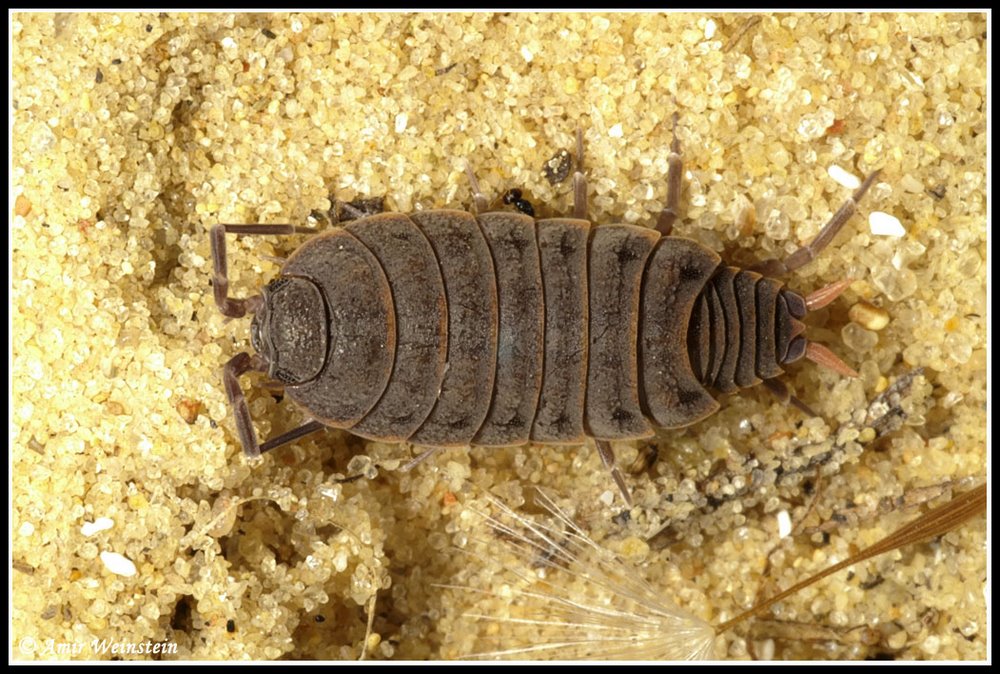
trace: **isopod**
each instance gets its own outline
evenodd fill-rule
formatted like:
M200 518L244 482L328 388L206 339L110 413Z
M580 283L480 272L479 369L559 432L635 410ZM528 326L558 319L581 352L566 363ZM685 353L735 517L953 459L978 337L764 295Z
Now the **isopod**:
M520 446L529 442L578 445L591 438L628 504L632 501L609 443L651 437L655 428L681 428L706 418L721 407L715 396L763 383L782 398L799 404L778 379L784 367L804 357L848 375L855 373L824 347L806 339L801 318L843 292L847 280L802 297L775 278L810 262L844 226L879 172L870 174L812 241L782 260L767 260L746 270L724 264L718 254L689 239L671 235L679 210L683 171L675 116L668 165L668 196L654 229L618 223L596 226L588 220L581 131L577 132L573 217L536 220L522 213L492 212L469 168L475 211L444 210L369 215L322 233L295 225L215 225L211 231L215 301L224 315L237 318L252 312L251 341L255 354L239 353L224 366L224 383L243 450L252 457L325 427L345 429L364 438L429 447L418 459L443 446ZM279 276L247 300L228 296L225 234L315 234L288 257ZM292 431L259 444L238 377L250 371L268 372L310 419Z

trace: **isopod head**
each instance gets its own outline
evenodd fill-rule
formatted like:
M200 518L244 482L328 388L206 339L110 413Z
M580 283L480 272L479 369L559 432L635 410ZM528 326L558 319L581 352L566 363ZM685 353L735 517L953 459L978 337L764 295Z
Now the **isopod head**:
M285 384L302 384L314 379L321 371L327 359L327 330L319 329L327 323L327 310L320 291L312 281L298 277L282 277L267 285L263 290L261 307L253 317L251 325L251 343L260 358L267 362L269 376Z

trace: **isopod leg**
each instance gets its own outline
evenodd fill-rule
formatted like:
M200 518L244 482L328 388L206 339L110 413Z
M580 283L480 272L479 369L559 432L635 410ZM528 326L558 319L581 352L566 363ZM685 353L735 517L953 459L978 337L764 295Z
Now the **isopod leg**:
M318 421L312 420L292 430L270 439L258 447L261 454L277 448L325 428L324 424Z
M587 188L586 178L584 172L584 158L582 129L578 128L576 131L576 167L573 180L574 188L574 218L588 220Z
M424 451L399 468L399 472L408 472L421 463L442 449L441 447L432 447Z
M466 174L470 184L474 205L475 214L479 215L486 212L489 206L486 196L482 193L477 179L468 161L466 161L465 168Z
M672 117L673 137L668 158L668 181L667 198L665 206L661 211L658 218L656 229L662 236L670 236L674 223L680 214L679 209L680 196L682 189L683 164L680 152L680 145L677 133L678 112L674 112Z
M267 371L266 363L257 355L252 356L243 351L230 359L224 367L223 380L226 393L234 413L237 433L246 456L252 458L260 457L261 451L253 426L252 419L246 399L239 382L239 377L250 371Z
M605 466L611 474L619 489L626 504L631 508L633 503L629 489L620 470L617 466L614 451L609 441L595 440L598 452Z
M257 295L244 299L233 298L228 295L229 286L225 236L227 233L241 235L287 235L299 233L315 233L315 229L290 225L248 224L244 225L226 224L217 224L211 228L211 242L214 270L213 290L216 303L221 313L228 317L237 318L257 311L262 301L261 296Z
M798 398L791 394L787 386L777 378L763 380L765 387L777 397L782 403L791 404L802 411L806 414L813 417L818 417L819 415L807 405Z
M769 259L755 265L750 269L771 277L781 276L790 273L803 266L815 258L835 237L854 213L860 200L879 176L881 170L876 170L867 177L861 185L844 203L840 208L823 227L814 239L789 255L785 260Z

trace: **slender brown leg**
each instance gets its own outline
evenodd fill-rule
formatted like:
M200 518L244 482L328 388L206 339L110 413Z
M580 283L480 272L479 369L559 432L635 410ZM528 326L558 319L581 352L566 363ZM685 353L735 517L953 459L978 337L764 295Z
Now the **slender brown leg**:
M316 229L289 225L251 224L247 225L217 224L211 228L211 244L214 268L214 276L213 285L215 301L220 311L226 316L234 318L242 317L247 313L254 313L260 308L261 298L258 294L245 299L231 298L228 294L228 273L225 236L227 233L241 235L287 235L301 233L315 233Z
M660 212L655 230L664 236L670 236L675 221L679 216L679 205L682 186L683 163L680 153L680 146L677 131L678 113L674 112L672 117L673 131L673 137L668 158L668 185L666 206Z
M574 217L585 220L588 219L587 187L586 177L584 173L584 158L582 129L578 128L576 132L576 168L574 174Z
M467 177L469 181L473 199L475 214L478 215L486 212L489 208L489 204L486 196L482 193L477 179L468 161L467 160L465 168Z
M878 177L881 171L877 169L867 177L862 184L848 199L823 227L814 239L791 254L784 261L776 259L767 259L750 268L767 276L774 277L785 275L803 266L814 259L833 239L854 213L860 200Z
M239 377L250 371L268 372L268 364L262 357L243 352L235 356L226 363L223 376L225 391L233 408L237 432L246 456L254 458L269 450L292 441L322 427L318 422L309 422L299 428L267 441L263 445L259 444L244 393L239 383ZM277 224L217 224L211 228L211 244L214 268L214 278L213 285L216 304L224 315L235 318L241 317L248 313L255 313L261 307L262 297L257 295L244 299L233 298L228 295L228 274L225 237L226 233L240 235L286 235L304 233L316 233L314 228Z
M253 425L245 395L239 383L239 377L250 371L268 371L267 363L258 355L250 355L244 352L236 355L225 364L223 377L226 393L234 412L237 433L246 456L254 459L266 452L294 441L326 427L322 423L312 420L292 430L259 444Z
M252 419L244 393L239 382L239 377L250 371L267 371L267 364L257 355L252 356L245 352L238 354L228 361L224 367L223 380L226 393L234 412L237 433L246 456L253 458L260 456L261 450L253 425Z
M610 472L619 489L626 504L631 508L633 504L630 492L626 483L620 470L616 465L615 454L610 442L602 440L595 440L598 452L605 466Z
M765 387L777 397L784 404L791 404L802 411L806 414L813 417L818 417L819 415L797 397L791 394L788 388L783 382L776 378L762 380Z
M314 420L310 420L302 425L285 433L270 439L258 447L261 454L271 450L293 442L298 439L324 429L326 426L320 422Z

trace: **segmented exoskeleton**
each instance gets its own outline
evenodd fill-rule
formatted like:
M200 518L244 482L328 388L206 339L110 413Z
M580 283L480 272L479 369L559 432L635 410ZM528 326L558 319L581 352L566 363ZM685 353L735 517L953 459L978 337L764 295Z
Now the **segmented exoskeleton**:
M782 261L770 259L748 270L727 266L716 253L691 240L670 235L679 205L682 166L676 134L670 150L667 202L654 229L622 224L595 226L588 221L581 135L578 131L573 218L534 219L518 212L491 212L470 169L476 211L441 210L371 215L311 237L285 261L280 277L246 300L229 298L224 234L293 234L316 230L288 225L216 225L212 231L216 302L225 316L239 317L254 312L251 334L255 355L240 353L227 363L224 378L243 449L251 457L327 426L381 441L404 441L428 447L521 445L527 443L581 444L592 437L628 502L629 496L609 442L650 437L656 428L680 428L702 420L720 407L713 393L728 393L763 382L782 398L798 403L778 380L784 366L805 356L849 375L852 371L823 346L807 341L800 318L839 295L848 282L833 284L804 298L774 278L809 262L845 224L878 173L870 175L813 241ZM249 370L266 371L311 418L304 426L259 445L238 377Z

